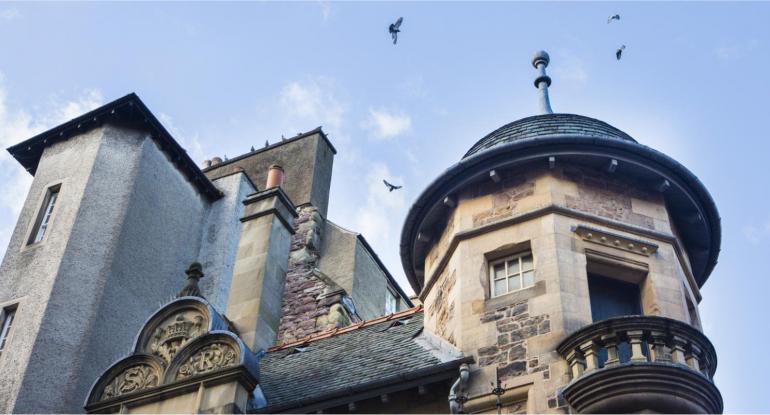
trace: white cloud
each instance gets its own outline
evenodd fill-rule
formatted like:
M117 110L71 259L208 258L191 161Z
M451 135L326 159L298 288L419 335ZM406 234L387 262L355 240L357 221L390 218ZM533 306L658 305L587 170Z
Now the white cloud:
M326 130L337 133L341 130L346 109L337 97L334 81L328 78L320 77L309 80L289 82L281 91L280 100L286 124L301 132L300 126L312 125L314 127L321 123Z
M371 130L375 137L381 139L390 139L409 131L411 128L411 119L409 115L402 112L392 112L383 108L375 109L369 108L369 116L362 126L367 129Z
M556 57L558 60L559 64L548 68L550 69L554 78L560 81L582 84L586 82L588 78L588 74L586 70L583 60L571 52L562 50L557 52Z
M0 147L5 148L32 137L38 133L76 117L102 104L103 100L102 95L98 90L85 90L73 99L65 100L53 95L45 109L31 113L20 108L9 108L5 80L0 72ZM0 151L0 180L3 190L0 194L0 258L6 248L16 221L22 207L29 187L33 178L5 151Z
M755 224L751 225L747 225L742 228L743 235L752 243L757 245L766 239L770 239L770 218L763 223Z
M749 54L759 46L757 39L751 39L740 42L722 42L714 48L713 52L717 59L724 61L729 61L741 58Z
M366 196L365 203L355 212L355 230L361 233L375 246L388 246L392 239L391 230L399 228L391 219L397 213L404 210L406 206L404 189L390 192L383 183L383 178L392 183L398 185L403 183L403 178L399 176L393 176L386 165L379 162L369 164L370 168L365 177L366 189Z
M5 8L7 9L0 10L0 20L10 21L11 20L15 20L21 18L22 16L18 9L14 8Z
M322 0L317 0L316 4L320 7L322 19L323 19L323 22L327 22L331 15L332 10L332 6L330 1Z

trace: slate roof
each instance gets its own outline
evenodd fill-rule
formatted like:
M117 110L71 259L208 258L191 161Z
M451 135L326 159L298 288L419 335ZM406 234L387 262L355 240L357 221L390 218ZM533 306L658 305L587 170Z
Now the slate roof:
M634 139L622 131L602 121L581 115L559 113L561 114L546 114L527 117L507 124L499 128L478 141L463 157L464 158L498 145L514 141L529 139L545 136L562 135L569 135L626 140L636 143Z
M392 378L394 383L426 370L448 365L413 339L423 331L423 311L417 306L414 313L398 313L401 317L376 319L374 324L360 324L339 334L304 343L302 352L297 351L298 344L271 350L261 361L259 382L268 403L267 407L255 410L259 412L271 412L282 411L338 396L345 396L374 383ZM460 358L455 361L457 366L467 359ZM399 321L407 324L393 324Z

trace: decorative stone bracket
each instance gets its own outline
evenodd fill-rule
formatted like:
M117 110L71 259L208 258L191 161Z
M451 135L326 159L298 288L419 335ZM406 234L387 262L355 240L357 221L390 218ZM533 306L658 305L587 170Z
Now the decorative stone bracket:
M645 256L649 256L657 251L658 245L638 239L628 237L583 225L573 226L572 231L576 233L585 241L592 242L597 244L615 248L625 251Z

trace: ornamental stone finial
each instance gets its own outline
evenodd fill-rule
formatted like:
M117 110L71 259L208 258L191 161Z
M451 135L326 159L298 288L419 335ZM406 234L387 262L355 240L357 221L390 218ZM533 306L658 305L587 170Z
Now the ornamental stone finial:
M540 72L534 82L535 87L539 89L539 105L541 114L551 114L554 112L551 108L548 92L548 88L551 84L551 79L546 72L546 68L550 62L550 58L547 52L541 50L535 53L531 64Z
M199 279L204 276L201 264L197 262L193 262L185 272L187 275L187 283L183 289L178 293L177 297L191 296L195 296L203 298L200 290L198 284Z

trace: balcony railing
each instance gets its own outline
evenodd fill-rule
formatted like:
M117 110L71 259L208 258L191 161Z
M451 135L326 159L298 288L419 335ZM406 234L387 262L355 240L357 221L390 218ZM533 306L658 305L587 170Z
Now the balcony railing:
M563 392L568 402L580 412L622 412L655 408L664 412L722 412L721 396L712 381L717 365L717 358L713 345L700 331L685 323L673 319L655 316L623 316L600 321L585 327L567 337L557 348L558 352L568 363L572 381ZM678 407L662 406L668 392L679 398L669 402L678 405L685 400L689 406ZM633 402L640 406L633 408L603 405L602 400L615 405L619 402ZM688 384L686 389L679 390L677 384Z

